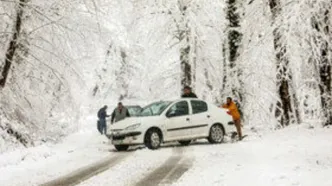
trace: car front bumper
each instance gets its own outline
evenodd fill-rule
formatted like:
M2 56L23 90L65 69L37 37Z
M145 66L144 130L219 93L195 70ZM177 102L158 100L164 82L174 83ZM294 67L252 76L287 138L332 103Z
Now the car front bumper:
M113 146L114 145L136 145L143 144L144 141L143 138L142 132L137 131L133 131L131 132L112 132L111 137Z

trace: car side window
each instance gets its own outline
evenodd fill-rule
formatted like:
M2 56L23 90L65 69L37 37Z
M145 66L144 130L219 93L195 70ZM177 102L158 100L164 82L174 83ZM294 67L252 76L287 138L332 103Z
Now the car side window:
M175 104L168 110L167 115L169 117L174 117L188 115L189 113L189 109L188 102L186 101L183 101L179 102Z
M192 100L191 102L192 110L193 114L197 114L200 113L205 112L209 109L208 108L207 104L203 101Z

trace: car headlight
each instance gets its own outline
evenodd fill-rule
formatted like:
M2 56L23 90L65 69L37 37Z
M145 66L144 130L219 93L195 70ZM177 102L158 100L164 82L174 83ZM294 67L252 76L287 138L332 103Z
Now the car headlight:
M134 130L138 128L141 124L139 123L137 124L136 124L126 127L125 130Z

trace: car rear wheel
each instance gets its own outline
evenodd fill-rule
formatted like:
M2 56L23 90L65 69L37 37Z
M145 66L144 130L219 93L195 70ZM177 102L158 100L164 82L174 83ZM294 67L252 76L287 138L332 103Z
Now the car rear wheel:
M145 143L146 147L148 147L150 149L158 149L160 147L162 139L162 136L159 130L155 129L149 129L145 137Z
M222 125L218 124L216 124L211 127L209 135L208 140L210 143L219 143L223 142L224 138L224 131Z
M186 146L190 144L191 142L191 140L186 140L184 141L179 141L180 144Z
M129 146L130 145L115 145L116 150L119 151L124 151L128 150Z

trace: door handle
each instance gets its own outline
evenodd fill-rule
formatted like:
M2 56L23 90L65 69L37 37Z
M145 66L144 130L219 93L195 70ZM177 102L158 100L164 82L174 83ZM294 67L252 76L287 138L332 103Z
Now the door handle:
M186 121L190 121L190 119L188 118L186 118Z

